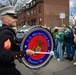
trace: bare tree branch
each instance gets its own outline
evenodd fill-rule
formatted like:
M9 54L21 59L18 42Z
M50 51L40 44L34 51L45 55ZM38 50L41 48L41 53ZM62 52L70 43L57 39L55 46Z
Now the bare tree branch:
M17 9L21 9L24 5L25 6L27 2L32 1L30 0L3 0L0 2L0 6L8 6L9 5L18 7L17 8Z
M17 2L17 0L8 0L8 2L9 2L11 6L15 6Z
M27 5L25 4L31 0L20 0L20 4L17 5L17 8L20 9L24 6Z

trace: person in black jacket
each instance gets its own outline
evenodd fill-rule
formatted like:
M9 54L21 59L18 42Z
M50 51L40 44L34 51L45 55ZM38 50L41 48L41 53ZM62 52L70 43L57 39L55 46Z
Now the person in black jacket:
M19 46L16 44L14 39L16 34L15 35L15 31L11 28L15 26L16 26L17 18L16 20L17 16L15 13L9 13L11 12L7 10L11 10L13 7L9 7L9 9L7 6L7 9L6 8L2 9L1 14L1 19L3 24L0 30L0 75L21 75L21 74L15 67L15 65L14 60L20 58L24 57L26 55L32 55L36 53L32 50L28 49L24 51L20 51L20 46ZM8 11L8 13L5 11L6 10Z

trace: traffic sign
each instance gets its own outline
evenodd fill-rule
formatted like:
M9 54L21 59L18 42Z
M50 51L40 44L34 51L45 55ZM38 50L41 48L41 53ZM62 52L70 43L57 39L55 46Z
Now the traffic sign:
M63 12L60 13L60 17L61 19L65 18L65 13Z

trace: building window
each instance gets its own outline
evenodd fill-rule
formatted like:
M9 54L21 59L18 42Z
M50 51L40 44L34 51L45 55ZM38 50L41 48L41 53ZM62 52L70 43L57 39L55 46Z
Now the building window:
M39 7L39 13L43 12L42 11L42 7L40 5Z
M36 19L32 19L31 21L31 25L36 25Z
M28 25L30 25L30 21L28 21Z
M30 13L28 12L27 11L27 16L30 17Z
M42 18L40 16L39 20L39 24L42 24Z
M31 1L31 7L33 5Z
M27 3L26 8L29 8L29 4L28 5Z
M31 15L33 15L33 9L31 12Z
M35 5L35 1L33 1L33 5Z
M36 15L36 10L34 8L34 15Z

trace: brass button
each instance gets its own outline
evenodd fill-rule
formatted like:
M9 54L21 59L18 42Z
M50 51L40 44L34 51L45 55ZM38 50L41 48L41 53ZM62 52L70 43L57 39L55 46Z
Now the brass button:
M20 57L22 56L21 54Z
M17 58L19 56L16 55L15 57Z

